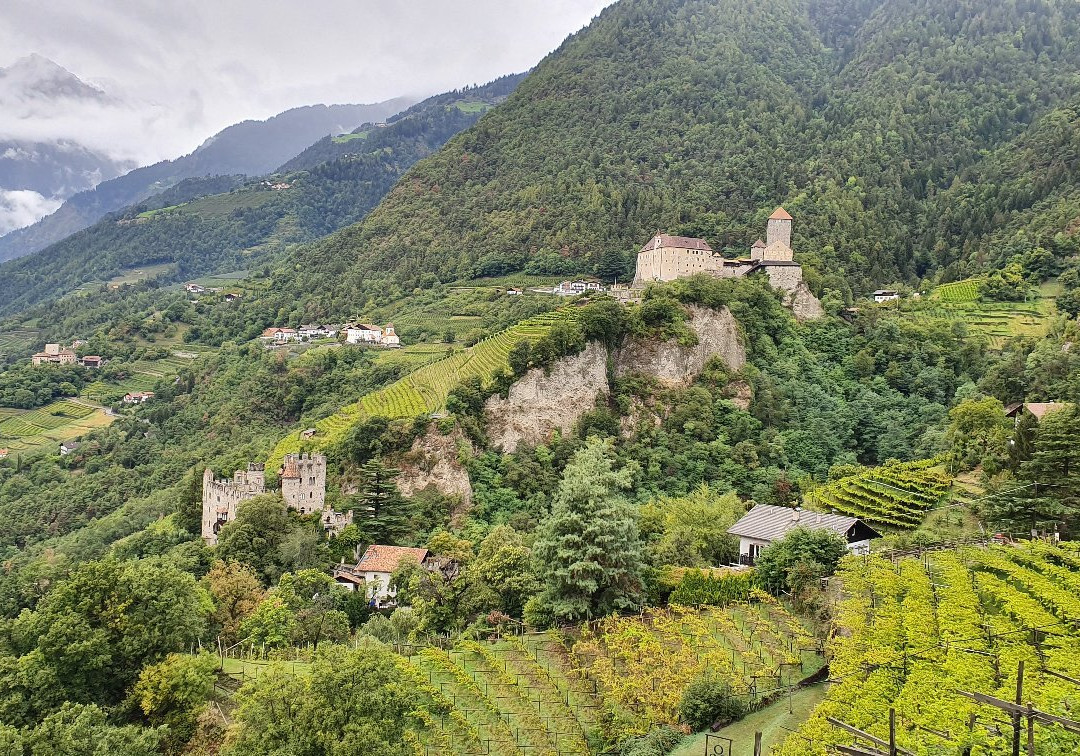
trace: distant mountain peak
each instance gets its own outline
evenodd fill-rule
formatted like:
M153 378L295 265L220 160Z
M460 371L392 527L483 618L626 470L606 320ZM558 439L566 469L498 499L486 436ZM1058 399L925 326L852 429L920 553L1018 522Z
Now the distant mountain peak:
M50 59L36 53L32 53L17 60L7 68L0 68L0 104L6 104L10 100L33 100L84 99L107 100L108 96L104 91L83 81L77 76Z

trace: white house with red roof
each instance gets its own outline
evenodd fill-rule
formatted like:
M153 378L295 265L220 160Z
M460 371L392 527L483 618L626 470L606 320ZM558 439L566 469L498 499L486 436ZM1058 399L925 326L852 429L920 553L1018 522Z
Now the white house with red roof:
M390 585L391 574L403 564L409 562L423 565L428 558L429 552L422 548L402 547L382 545L370 545L355 566L341 564L334 567L332 573L336 582L349 590L363 590L374 607L380 608L396 603L396 588Z

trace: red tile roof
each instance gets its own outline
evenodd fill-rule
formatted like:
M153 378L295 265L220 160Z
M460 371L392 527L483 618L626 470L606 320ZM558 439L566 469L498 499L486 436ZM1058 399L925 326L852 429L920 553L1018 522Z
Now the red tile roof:
M769 218L769 220L793 220L792 216L782 207L778 207Z
M641 251L646 251L650 249L655 248L657 239L661 240L659 246L662 247L697 250L712 252L713 250L705 240L699 238L687 237L673 236L665 234L658 234L642 247Z
M403 561L411 560L421 564L428 555L427 549L378 545L370 545L356 566L357 571L366 571L392 573Z

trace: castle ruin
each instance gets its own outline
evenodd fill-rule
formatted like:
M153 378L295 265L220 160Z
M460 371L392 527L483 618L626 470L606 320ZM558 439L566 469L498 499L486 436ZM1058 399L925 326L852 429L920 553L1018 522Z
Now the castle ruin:
M327 506L326 499L326 456L318 453L286 454L282 466L278 471L281 494L287 506L303 515L319 513L321 524L328 533L335 535L352 522L352 512L339 513ZM224 524L235 519L239 503L266 492L264 465L251 463L246 471L235 471L233 479L217 480L209 467L203 474L203 507L202 536L209 546L216 545L219 531Z
M697 238L672 236L658 232L638 253L633 289L641 289L651 282L666 282L702 273L724 278L738 278L760 272L767 274L771 287L784 292L786 303L809 317L819 317L821 308L804 283L801 266L795 261L791 243L793 217L779 206L769 218L766 225L766 240L758 239L750 248L748 257L730 259L713 250L705 240Z
M202 495L202 536L208 545L216 546L218 533L224 524L235 519L238 505L243 501L265 493L265 473L263 464L249 463L246 471L236 471L232 479L216 479L212 470L208 468L204 471Z

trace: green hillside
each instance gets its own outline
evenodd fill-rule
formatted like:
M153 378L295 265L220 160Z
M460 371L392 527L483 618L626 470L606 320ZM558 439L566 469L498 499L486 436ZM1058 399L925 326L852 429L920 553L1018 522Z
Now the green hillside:
M176 263L174 273L167 279L180 281L208 273L251 267L274 261L288 244L313 240L362 219L412 164L437 150L447 139L476 122L484 111L472 106L481 101L487 107L505 98L522 76L507 76L484 86L437 95L406 110L367 138L336 141L327 136L287 162L269 180L229 176L189 179L155 196L112 214L88 228L27 257L0 266L0 316L11 314L91 282L111 279L122 270L156 264ZM463 110L454 106L458 100L471 106Z
M289 286L289 300L314 298L316 308L362 296L390 279L410 289L430 273L442 280L520 270L528 260L557 254L589 271L606 251L630 253L657 228L705 236L715 248L741 252L760 234L768 211L782 203L796 218L794 246L814 289L865 292L894 279L918 280L947 265L954 274L983 264L986 256L972 254L990 219L1031 217L1035 200L1052 185L1065 186L1072 165L1061 108L1078 95L1078 8L1072 2L836 2L817 0L720 1L627 0L612 6L540 64L508 100L436 155L418 164L365 222L299 253L303 275ZM1069 253L1068 244L1053 245L1055 234L1070 238L1063 207L1023 244L1044 243L1059 259ZM1038 162L1003 161L1021 144L1047 144L1050 132L1060 147ZM1012 193L991 189L1003 171L1011 178ZM981 225L959 218L970 204ZM995 157L987 167L978 164L987 150ZM1045 176L1038 171L1048 159L1054 168Z

